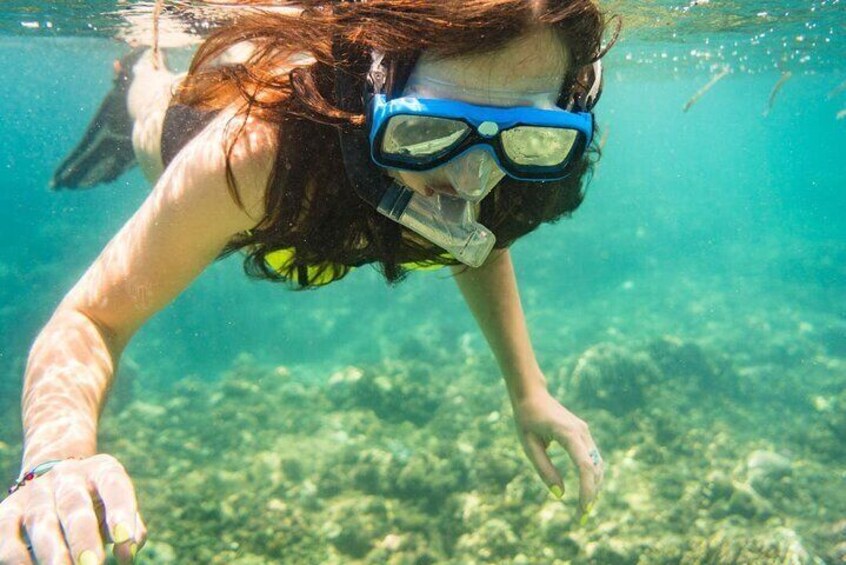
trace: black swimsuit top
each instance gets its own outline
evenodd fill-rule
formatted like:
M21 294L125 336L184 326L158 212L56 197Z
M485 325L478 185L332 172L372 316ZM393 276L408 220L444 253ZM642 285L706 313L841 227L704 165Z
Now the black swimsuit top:
M164 166L167 167L185 145L205 128L217 115L218 111L207 111L199 110L187 105L175 104L168 108L164 118L161 137L161 155Z

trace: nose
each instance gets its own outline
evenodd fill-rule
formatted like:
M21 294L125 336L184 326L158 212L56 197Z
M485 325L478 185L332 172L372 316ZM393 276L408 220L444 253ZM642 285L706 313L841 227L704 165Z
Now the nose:
M458 193L454 187L449 183L432 183L427 185L427 188L435 192L446 194L457 197Z
M444 171L450 183L459 194L465 198L477 201L484 197L505 175L493 157L485 148L476 147L447 164Z

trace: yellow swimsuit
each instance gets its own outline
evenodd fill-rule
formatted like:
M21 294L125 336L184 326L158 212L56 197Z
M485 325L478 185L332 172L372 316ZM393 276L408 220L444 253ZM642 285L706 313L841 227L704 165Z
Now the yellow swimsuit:
M294 253L293 249L282 249L267 253L264 258L266 263L274 270L280 273L290 272L292 262L294 258ZM315 265L308 265L306 269L307 276L310 283L316 286L321 286L333 282L334 278L332 269L326 269L321 271L321 266ZM416 262L401 263L403 269L425 271L436 270L441 268L445 265L434 265ZM446 253L443 255L446 259L452 257ZM355 267L349 267L350 271Z

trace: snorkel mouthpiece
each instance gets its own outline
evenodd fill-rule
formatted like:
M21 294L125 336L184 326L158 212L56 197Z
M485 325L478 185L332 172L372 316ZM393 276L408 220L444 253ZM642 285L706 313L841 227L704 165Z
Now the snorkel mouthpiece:
M394 182L385 193L377 209L381 213L450 253L457 260L471 267L478 267L482 265L492 250L496 239L491 231L476 221L473 205L466 200L439 193L429 197L417 193L406 187Z

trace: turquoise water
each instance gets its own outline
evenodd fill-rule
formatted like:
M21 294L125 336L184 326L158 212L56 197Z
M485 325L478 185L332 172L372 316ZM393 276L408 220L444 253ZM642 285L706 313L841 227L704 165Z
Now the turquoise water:
M628 446L625 436L613 436L615 410L601 410L567 389L567 374L583 352L602 343L636 352L666 335L693 345L731 367L747 393L729 390L739 418L722 420L719 409L708 413L716 428L731 430L750 447L736 456L741 460L753 449L766 449L792 459L796 467L822 469L816 485L832 496L803 495L801 472L781 499L803 500L809 515L800 516L775 503L778 527L794 527L816 555L832 560L846 539L828 539L824 530L846 515L846 468L844 430L823 436L816 434L831 420L819 406L843 397L846 379L846 97L846 12L839 2L745 5L714 1L699 6L646 3L625 9L632 24L607 60L605 92L596 114L607 142L584 204L571 219L541 229L512 248L525 308L539 360L567 406L583 404L595 434L620 456L608 464L622 463ZM108 37L113 20L88 28L69 15L19 2L1 10L0 183L0 411L1 476L9 480L17 471L20 383L29 346L62 297L147 195L149 188L136 169L113 184L88 191L52 193L46 188L54 167L73 146L111 83L111 62L127 49ZM186 376L211 383L246 360L258 367L285 365L318 382L343 366L378 366L388 360L416 359L437 373L436 364L477 355L483 367L478 385L505 394L473 322L446 273L418 273L396 288L388 288L371 269L361 269L341 282L315 292L293 293L278 286L246 280L236 256L211 267L194 285L142 329L123 356L133 375L129 399L165 400ZM732 69L685 112L682 107L726 64ZM828 441L823 459L814 459L813 441ZM751 519L739 526L757 534L768 527ZM767 107L773 88L786 70L792 73ZM693 395L720 394L718 382ZM692 488L704 476L685 476L682 484ZM796 420L784 437L784 413Z

